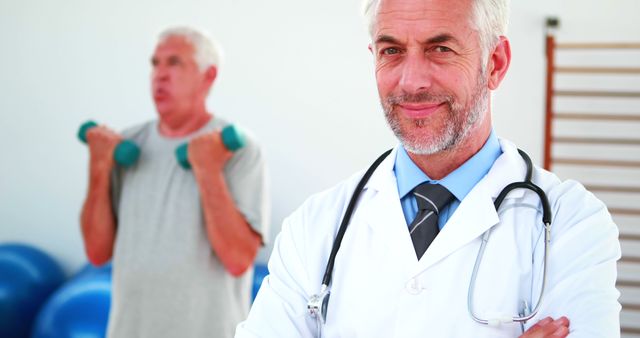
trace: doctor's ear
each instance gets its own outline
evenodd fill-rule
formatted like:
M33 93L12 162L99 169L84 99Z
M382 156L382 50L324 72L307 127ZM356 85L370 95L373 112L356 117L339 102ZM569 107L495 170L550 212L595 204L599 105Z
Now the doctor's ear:
M373 55L373 48L371 43L369 43L368 45L368 49Z
M498 43L489 56L487 67L488 73L488 85L489 89L493 90L497 89L506 74L510 64L511 56L511 52L509 40L504 36L500 36Z

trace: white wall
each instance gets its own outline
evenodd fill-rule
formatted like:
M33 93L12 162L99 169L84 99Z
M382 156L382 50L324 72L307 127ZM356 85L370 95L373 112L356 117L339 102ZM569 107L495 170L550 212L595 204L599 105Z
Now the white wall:
M312 193L328 187L367 165L382 151L394 145L395 139L388 130L378 104L366 31L360 17L358 0L324 0L315 2L294 0L264 1L236 0L130 1L38 0L16 1L0 0L0 143L4 149L0 169L0 241L24 241L45 249L61 261L69 273L85 262L78 225L79 211L86 185L87 153L75 136L78 125L89 118L108 123L117 129L155 116L149 93L149 58L157 31L168 24L187 23L207 29L217 37L226 50L226 58L209 103L212 110L251 129L263 145L271 170L273 213L273 236L278 232L282 219ZM494 121L498 133L515 141L539 163L542 143L544 72L543 25L546 14L557 14L563 19L560 36L592 37L596 40L640 40L640 25L634 17L638 11L635 0L517 1L513 3L510 33L513 49L513 64L503 86L494 96ZM264 251L259 259L265 260L268 253Z

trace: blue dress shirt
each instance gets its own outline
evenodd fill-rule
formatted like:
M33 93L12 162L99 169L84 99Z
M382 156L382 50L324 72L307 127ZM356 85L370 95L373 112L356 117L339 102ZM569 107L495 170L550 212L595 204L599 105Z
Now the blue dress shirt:
M413 162L403 147L399 147L396 157L394 167L394 172L396 176L399 196L405 219L408 225L412 222L417 213L417 203L415 197L411 192L418 185L424 182L436 183L445 186L456 198L446 207L439 213L439 226L441 230L447 221L455 211L464 198L472 189L488 172L497 158L501 155L502 151L497 137L493 130L484 145L476 154L455 170L441 180L432 180Z

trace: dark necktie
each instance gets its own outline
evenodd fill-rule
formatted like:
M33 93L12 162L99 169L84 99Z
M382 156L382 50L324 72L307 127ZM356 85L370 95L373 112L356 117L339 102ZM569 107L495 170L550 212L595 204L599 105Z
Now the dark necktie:
M439 232L438 221L439 212L455 197L443 186L436 184L423 183L414 188L413 193L416 198L418 209L416 217L409 226L409 230L416 254L419 260L435 238Z

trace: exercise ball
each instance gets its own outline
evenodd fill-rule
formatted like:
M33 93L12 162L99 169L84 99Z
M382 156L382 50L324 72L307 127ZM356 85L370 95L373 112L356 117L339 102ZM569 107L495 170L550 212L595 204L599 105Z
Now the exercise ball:
M36 319L33 330L32 338L102 338L106 336L106 332L111 301L111 264L100 267L86 266L68 282L66 283L51 296L43 306Z
M14 243L0 244L0 337L7 338L21 338L28 337L35 317L39 309L51 293L64 282L65 277L61 268L52 258L42 251L31 246Z
M263 280L269 273L267 266L268 265L262 264L256 264L254 268L253 288L252 291L252 301L254 300L259 290Z

